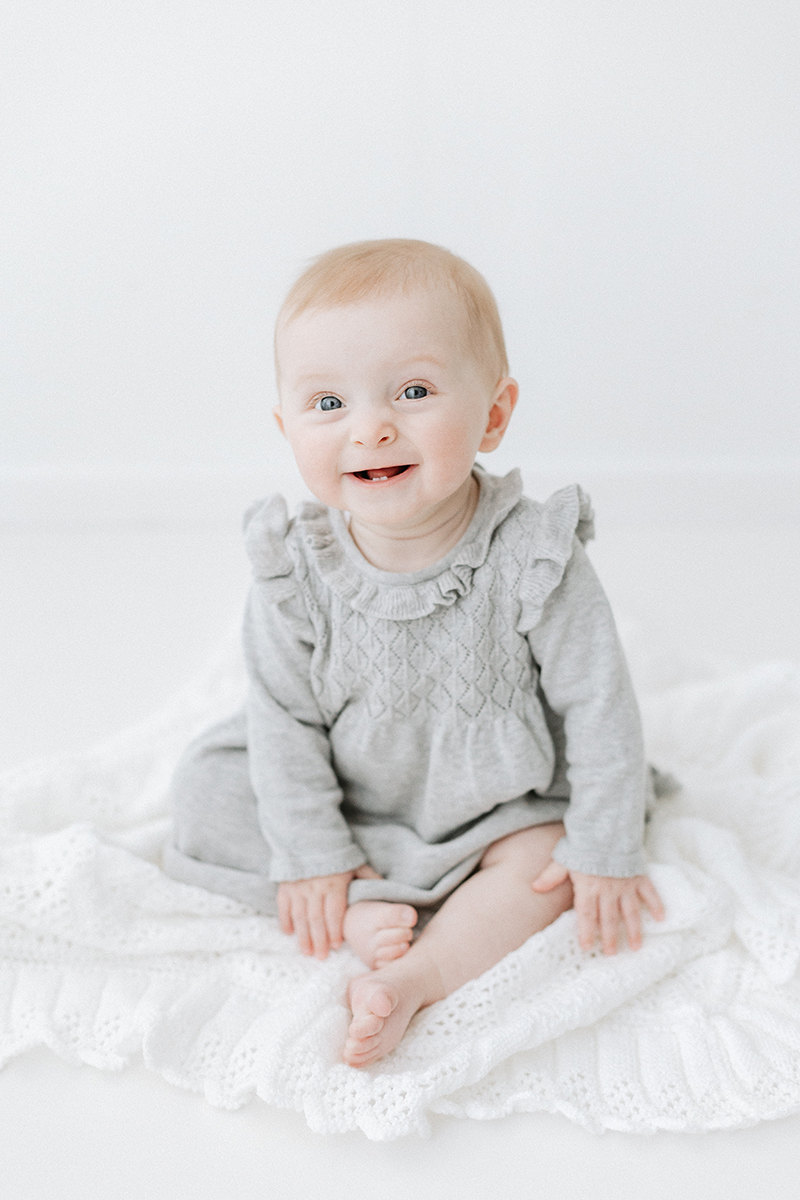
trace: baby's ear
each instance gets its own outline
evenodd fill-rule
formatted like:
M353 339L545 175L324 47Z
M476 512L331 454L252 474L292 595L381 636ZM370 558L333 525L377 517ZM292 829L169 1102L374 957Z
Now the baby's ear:
M507 376L499 381L493 395L483 439L480 444L479 451L484 452L491 452L501 443L517 400L519 390L516 381Z
M285 432L280 405L275 405L272 410L274 418L282 435L286 437Z

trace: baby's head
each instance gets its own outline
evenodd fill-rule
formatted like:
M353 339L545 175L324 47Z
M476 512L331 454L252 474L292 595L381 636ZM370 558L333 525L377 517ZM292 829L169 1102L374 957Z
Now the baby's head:
M494 298L483 277L467 263L443 248L419 241L392 238L339 247L317 258L292 287L280 312L275 335L276 366L280 401L274 413L292 448L307 486L325 503L383 523L404 524L431 510L462 487L470 474L476 452L493 450L503 437L518 391L509 375L501 323Z
M462 354L473 358L493 385L509 372L501 322L494 296L482 275L467 262L442 247L422 241L407 239L385 239L350 244L335 248L317 257L291 287L278 316L275 341L278 376L280 381L279 346L282 332L290 322L311 309L327 309L375 301L402 294L420 299L420 294L434 296L448 310Z

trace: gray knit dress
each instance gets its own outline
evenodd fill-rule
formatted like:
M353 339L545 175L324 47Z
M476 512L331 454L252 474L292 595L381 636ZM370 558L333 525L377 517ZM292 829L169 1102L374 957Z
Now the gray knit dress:
M278 494L252 507L246 518L246 543L255 573L244 624L244 647L250 682L247 708L194 741L181 760L173 785L173 836L164 854L164 868L175 878L225 894L272 915L278 882L347 871L369 861L383 879L352 881L348 900L385 899L427 906L439 903L474 870L489 843L522 828L563 819L566 831L553 856L566 867L597 875L630 876L642 871L644 814L649 788L637 706L606 598L582 547L592 533L590 502L577 486L565 487L543 504L522 497L518 471L500 479L475 467L481 495L471 524L459 543L438 563L415 573L390 573L375 568L360 555L341 512L307 502L293 521Z

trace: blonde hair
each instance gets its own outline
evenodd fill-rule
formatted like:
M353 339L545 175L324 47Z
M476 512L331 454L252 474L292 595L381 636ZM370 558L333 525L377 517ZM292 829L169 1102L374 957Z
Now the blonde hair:
M444 248L424 241L409 239L381 239L347 244L328 251L315 258L292 286L280 310L276 325L276 366L278 332L306 310L358 303L364 299L422 288L445 290L454 297L463 315L465 344L478 362L492 377L493 383L508 374L508 363L501 322L495 299L483 276L467 262Z

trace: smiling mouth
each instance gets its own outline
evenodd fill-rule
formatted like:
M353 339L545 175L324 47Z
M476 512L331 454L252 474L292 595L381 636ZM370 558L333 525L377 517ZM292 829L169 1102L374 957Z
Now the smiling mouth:
M407 471L412 464L406 464L365 470L351 473L358 478L366 481L375 482L384 481L397 476Z

